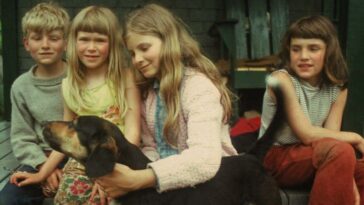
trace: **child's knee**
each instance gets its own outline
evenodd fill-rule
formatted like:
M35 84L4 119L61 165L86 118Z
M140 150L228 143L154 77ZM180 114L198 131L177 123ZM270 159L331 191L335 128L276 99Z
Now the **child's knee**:
M352 146L348 143L340 141L333 139L325 138L315 143L314 148L314 162L316 158L316 160L319 164L324 162L325 161L332 161L334 160L339 161L343 163L349 163L355 165L355 163L356 159L354 150Z

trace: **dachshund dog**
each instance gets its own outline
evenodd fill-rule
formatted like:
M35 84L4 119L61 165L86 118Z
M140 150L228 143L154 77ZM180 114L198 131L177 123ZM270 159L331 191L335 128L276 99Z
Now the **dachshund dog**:
M258 205L277 205L281 204L279 189L274 180L263 168L262 163L258 159L262 159L273 141L267 137L262 137L251 150L252 155L248 153L235 156L223 157L217 174L210 180L192 187L183 188L160 193L153 188L146 189L135 191L117 199L123 205L151 205L155 204L162 205L176 204L191 205L201 204L206 205L242 205L248 202ZM45 139L53 149L63 153L68 156L74 158L85 166L87 176L91 178L100 177L112 172L114 167L115 163L120 163L128 166L132 169L145 169L150 161L141 151L138 147L128 142L117 126L108 121L95 116L81 116L73 121L58 121L48 122L45 126L43 132Z

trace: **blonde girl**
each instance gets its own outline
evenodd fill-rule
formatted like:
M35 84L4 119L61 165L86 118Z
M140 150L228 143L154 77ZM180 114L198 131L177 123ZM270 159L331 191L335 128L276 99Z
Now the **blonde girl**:
M64 120L72 120L78 116L83 115L95 115L103 117L117 124L129 141L135 144L139 144L140 116L140 102L138 89L135 85L132 72L126 68L123 50L123 44L118 20L112 11L104 7L90 6L83 9L77 14L72 22L69 33L67 50L67 54L69 65L68 76L62 81L62 90L64 101ZM94 193L97 189L101 200L97 198L90 200L91 191L93 183L84 175L84 167L71 158L64 168L64 176L59 189L55 198L55 204L94 204L98 201L102 204L106 203L104 194L98 186L94 186ZM22 186L31 183L42 181L47 175L65 155L54 151L48 161L42 168L38 174L32 175L19 175L18 178L26 178L18 185Z
M109 196L118 197L131 191L154 186L160 192L195 185L211 179L218 171L222 157L237 154L230 141L228 120L231 114L231 102L230 93L222 81L219 71L209 59L201 53L198 43L193 39L182 21L165 8L155 4L150 4L131 12L126 19L123 37L131 56L134 70L138 76L137 83L142 89L142 150L152 161L145 170L133 170L121 164L117 164L112 174L98 179L98 183L104 187Z

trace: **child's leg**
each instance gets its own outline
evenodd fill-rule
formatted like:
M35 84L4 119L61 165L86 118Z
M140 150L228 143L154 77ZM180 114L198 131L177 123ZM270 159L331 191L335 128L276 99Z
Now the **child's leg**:
M353 148L350 144L338 141L333 139L326 138L315 142L310 146L299 146L295 145L281 148L282 149L276 148L269 152L265 160L265 165L274 175L279 183L286 186L293 186L304 182L313 176L316 170L315 177L310 196L310 205L322 204L339 205L350 205L354 204L353 180L355 163L355 156Z
M8 182L0 193L0 204L2 205L27 204L42 204L43 201L45 197L42 192L41 186L37 184L21 187L19 187L15 185ZM18 170L19 171L36 172L36 170L31 167L26 165L22 165Z
M312 163L312 155L313 151L312 147L308 146L303 146L301 143L296 145L286 146L277 146L272 148L267 154L264 160L264 166L273 176L281 187L289 187L302 185L312 181L314 175L315 169Z
M79 204L85 205L92 204L98 204L99 198L95 197L93 201L90 201L90 199L93 183L85 174L84 170L84 166L83 166L73 159L70 159L65 166L62 180L61 180L59 188L56 195L54 199L54 204L59 205L70 204L68 205Z
M314 165L317 169L314 183L311 191L310 202L311 205L322 204L327 204L350 205L354 204L355 199L354 196L353 181L356 159L353 147L350 144L327 138L313 143L314 152L313 161Z

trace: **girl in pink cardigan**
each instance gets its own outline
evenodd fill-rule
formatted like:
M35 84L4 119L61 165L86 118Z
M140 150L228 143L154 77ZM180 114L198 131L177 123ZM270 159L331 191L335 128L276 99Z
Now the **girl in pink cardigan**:
M132 62L144 99L142 110L142 150L152 161L145 170L133 170L121 164L116 165L112 174L100 178L96 181L104 187L109 197L119 197L131 191L145 188L154 187L160 192L173 189L196 185L212 178L218 171L222 157L237 154L230 141L228 120L231 114L231 104L230 93L224 84L218 70L210 60L202 54L197 42L192 38L186 29L183 22L169 11L162 7L154 4L149 4L130 13L126 19L123 37L132 58Z

